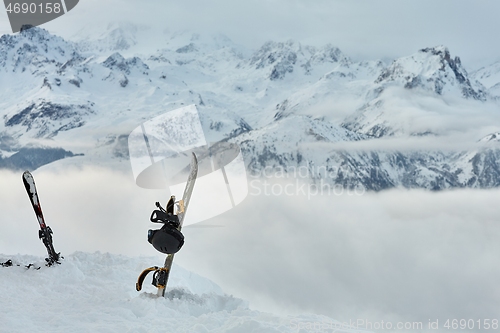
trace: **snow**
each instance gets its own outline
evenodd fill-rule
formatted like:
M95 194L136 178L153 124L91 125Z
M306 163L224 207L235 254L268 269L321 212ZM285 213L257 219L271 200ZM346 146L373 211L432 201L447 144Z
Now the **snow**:
M471 76L475 79L481 82L485 87L489 89L500 82L500 62L496 62L488 66L483 67L472 73L471 72Z
M283 316L251 310L247 302L224 293L219 286L207 279L186 270L174 263L167 292L165 298L157 297L155 288L150 284L152 274L147 276L141 292L135 291L135 283L142 270L155 263L156 257L129 257L98 252L92 253L76 252L66 256L60 265L45 268L43 258L25 255L10 255L0 254L0 261L5 262L8 257L16 264L11 267L0 267L0 310L1 332L191 332L268 332L298 332L295 328L301 322L307 323L316 322L341 324L329 318L312 314L297 316ZM354 329L343 329L336 332L362 332ZM29 263L34 263L39 269L23 267ZM312 332L316 330L305 329L300 332Z
M480 140L478 141L481 142L485 143L490 142L496 142L500 141L500 133L498 132L494 133L492 133L486 136Z
M313 314L287 315L254 310L248 302L228 295L212 281L174 265L168 299L157 298L148 276L142 293L134 290L135 279L144 268L163 263L158 257L132 257L151 249L144 239L146 227L136 221L147 221L151 203L165 196L136 191L126 145L127 135L140 124L187 105L197 104L207 143L222 140L239 143L252 170L322 167L344 189L360 185L373 191L398 186L432 189L499 186L500 181L494 179L497 161L499 68L498 62L469 76L457 57L453 62L445 45L424 49L387 65L380 61L353 62L335 46L313 47L295 41L269 42L257 50L247 50L224 36L164 31L123 23L85 30L69 41L37 28L18 35L3 35L0 40L0 140L2 158L29 144L59 147L86 154L40 167L37 181L51 183L57 178L57 186L42 186L42 202L56 232L56 243L71 249L117 251L131 256L104 253L70 252L61 266L36 270L20 267L0 268L0 331L97 332L299 332L319 331L307 325L314 322L336 322L331 318ZM496 246L486 235L497 235L494 192L444 193L446 200L436 201L429 194L392 192L377 197L377 201L345 202L345 198L285 199L280 204L264 198L250 207L239 206L226 219L246 226L239 232L222 231L215 242L206 235L192 235L195 240L182 252L197 258L196 273L220 260L226 263L223 279L237 281L239 292L266 296L310 306L318 312L338 314L348 306L358 316L360 306L372 312L389 310L399 315L428 316L430 309L445 314L465 313L470 302L475 314L497 309L496 294L482 290L462 296L448 281L453 280L463 291L471 282L492 287L498 276L495 261ZM32 208L18 209L26 197L12 194L20 181L8 178L1 215L7 220L23 220L25 224L4 223L2 234L21 234L31 241L21 242L12 237L0 239L3 248L28 247L38 241L32 232ZM43 258L24 255L2 254L0 259L43 265ZM479 266L467 273L464 277L461 262ZM316 242L309 248L303 245L304 235ZM268 233L256 232L256 223L272 231ZM44 106L65 111L52 116ZM440 263L441 275L433 278L440 254ZM485 219L467 214L491 212ZM296 321L304 324L302 331L292 324ZM410 301L400 304L401 292ZM434 302L435 294L448 296ZM413 210L418 211L412 221L408 216ZM86 167L105 166L97 171ZM77 227L86 223L85 233ZM404 224L409 218L415 227ZM380 213L386 205L390 213Z

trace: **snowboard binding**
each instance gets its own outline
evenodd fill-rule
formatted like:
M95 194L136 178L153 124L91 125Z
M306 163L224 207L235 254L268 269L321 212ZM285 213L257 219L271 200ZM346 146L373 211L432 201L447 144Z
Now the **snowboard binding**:
M153 276L152 285L158 288L165 288L166 286L168 273L168 269L161 267L162 268L155 266L145 269L140 275L136 284L136 290L138 291L142 290L142 286L145 278L151 272L153 272Z
M47 227L43 230L39 230L39 237L42 241L44 245L47 249L49 256L48 258L45 258L46 264L46 266L51 266L55 264L61 264L60 259L65 259L59 254L61 253L56 253L56 252L53 246L52 240L52 236L53 232L49 226L45 226Z
M164 268L160 268L153 273L153 278L152 285L158 288L165 288L167 279L166 280L167 274L167 270Z
M153 245L154 248L160 252L166 254L173 254L178 252L184 244L184 237L179 229L180 223L178 216L174 214L175 196L171 196L166 210L161 207L160 203L156 201L156 206L159 210L154 210L151 215L150 221L156 223L163 223L162 229L152 230L153 229L148 230L148 242Z
M158 223L170 224L172 227L177 228L179 227L180 223L178 216L173 214L173 207L171 211L167 211L162 208L159 202L156 202L156 206L160 209L158 210L154 210L151 215L150 220L151 222Z

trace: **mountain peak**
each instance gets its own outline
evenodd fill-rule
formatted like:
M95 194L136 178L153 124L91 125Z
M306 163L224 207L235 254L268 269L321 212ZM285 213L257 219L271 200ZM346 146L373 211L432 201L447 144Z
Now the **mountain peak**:
M52 39L57 39L63 41L60 37L51 34L45 29L30 25L23 25L19 34L7 35L7 34L0 37L0 47L5 46L9 44L13 46L23 40L26 42L26 39L30 41L34 44L46 43Z
M378 83L398 83L403 85L407 89L421 88L432 91L440 95L454 91L466 98L471 98L479 100L485 100L485 93L479 88L475 90L472 86L466 71L462 66L461 61L459 57L452 58L447 47L441 45L435 47L425 48L408 57L403 57L396 60L382 72L375 82Z
M130 75L132 68L137 68L141 72L145 73L149 68L140 58L136 57L125 59L120 53L116 52L111 55L103 62L103 66L104 66L110 69L116 69Z
M25 27L19 34L11 35L4 35L0 37L0 67L15 71L18 70L24 71L30 68L34 71L43 64L51 64L57 66L66 62L77 55L74 45L57 36L53 35L46 30L38 27Z
M42 28L35 26L27 24L21 27L20 33L19 35L27 37L39 37L43 36L45 37L51 34L46 30Z
M265 43L253 56L250 60L249 64L256 69L266 69L268 72L267 77L271 80L282 80L287 75L293 73L297 65L306 75L310 75L313 70L313 66L326 64L328 68L323 73L332 69L330 65L335 63L346 64L350 62L349 58L344 55L338 48L328 44L321 48L310 46L304 46L300 43L292 40L288 40L284 42L276 42L270 41Z
M331 44L328 44L319 49L315 48L309 48L312 54L311 61L313 63L321 63L325 62L336 63L340 63L345 64L350 63L350 59L342 53L340 49L336 47Z
M293 64L297 59L297 54L302 52L302 48L301 44L292 40L288 40L285 42L279 42L269 41L263 44L263 46L255 53L250 62L251 65L255 65L257 69L280 62L280 61L287 60Z
M479 142L484 142L482 143L489 142L500 142L500 132L497 132L489 134L488 135L479 140Z
M102 63L107 67L110 66L112 66L118 63L122 63L125 62L125 58L118 52L116 52L112 54Z
M449 59L450 58L450 54L448 49L446 46L442 45L437 45L439 46L425 48L418 51L420 52L429 53L433 55L437 55L442 56Z
M284 78L287 73L291 73L294 71L294 67L297 62L299 55L303 55L300 43L294 42L292 39L285 42L279 42L267 41L254 55L250 61L250 65L255 67L257 69L261 69L270 67L270 72L268 75L269 80L280 80Z

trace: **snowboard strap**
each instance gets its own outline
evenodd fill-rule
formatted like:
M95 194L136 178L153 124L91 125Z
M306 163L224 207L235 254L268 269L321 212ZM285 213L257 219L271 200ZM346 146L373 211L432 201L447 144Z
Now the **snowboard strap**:
M52 239L52 231L50 227L46 225L45 229L43 229L39 230L39 237L42 241L47 250L49 257L44 259L47 261L46 266L51 266L55 264L61 264L60 259L65 259L60 254L55 251L53 246Z
M179 223L179 219L177 215L169 214L162 212L164 211L158 210L154 210L151 215L150 220L151 222L156 223L173 223L177 225L174 227L177 227Z
M174 214L175 196L172 195L169 200L166 206L166 212L172 214Z
M141 273L136 284L136 289L137 291L141 291L144 280L146 277L150 272L154 272L153 275L153 279L152 283L155 287L160 288L165 288L166 286L166 274L168 270L167 268L154 266L146 269Z
M168 269L164 267L162 267L155 271L153 278L152 285L156 287L161 290L166 288L167 279L167 275Z
M155 271L159 269L157 266L153 266L146 269L141 273L136 284L136 290L139 291L142 289L142 285L145 278L151 271Z

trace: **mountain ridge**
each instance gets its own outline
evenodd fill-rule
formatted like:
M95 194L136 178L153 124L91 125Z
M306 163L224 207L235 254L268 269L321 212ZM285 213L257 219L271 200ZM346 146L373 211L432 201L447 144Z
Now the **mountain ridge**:
M452 151L440 151L428 148L398 151L379 149L350 151L329 146L341 142L376 140L382 138L435 137L439 140L448 138L450 134L462 130L463 124L453 124L457 109L467 117L473 117L472 109L477 108L485 118L497 107L496 97L476 79L482 77L479 72L469 75L457 56L453 58L445 46L421 49L411 56L400 58L388 65L380 61L354 62L339 49L330 44L320 47L307 46L295 41L268 42L250 55L224 36L208 37L187 33L165 35L165 46L150 54L129 55L128 51L138 45L135 34L141 29L129 29L122 34L113 29L110 38L130 39L129 47L121 50L88 46L93 42L87 38L85 52L78 49L78 42L68 42L36 26L19 34L0 36L0 49L5 54L0 60L0 71L24 88L21 96L2 94L3 123L0 127L0 135L16 139L16 145L0 147L0 154L6 156L27 145L41 144L40 139L52 140L52 144L85 156L101 156L99 164L111 158L127 159L120 138L144 121L162 113L189 104L198 104L202 125L209 141L227 140L242 145L247 166L253 168L279 167L290 163L296 166L313 163L337 170L344 168L350 172L337 173L329 182L349 187L361 185L370 190L381 190L392 187L421 187L435 190L457 187L500 187L497 147L479 147L471 153L459 148ZM475 141L495 131L487 121L479 126L486 132L476 134ZM81 144L71 144L77 137ZM7 83L0 78L0 87ZM434 121L424 121L430 116Z

